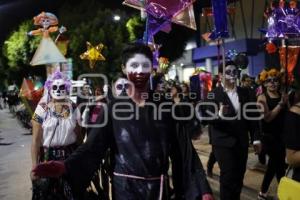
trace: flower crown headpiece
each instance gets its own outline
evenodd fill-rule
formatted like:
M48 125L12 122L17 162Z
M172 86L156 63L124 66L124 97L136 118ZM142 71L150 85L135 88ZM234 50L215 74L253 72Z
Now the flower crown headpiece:
M65 83L65 87L68 94L70 91L71 86L71 82L62 72L58 71L55 71L47 80L45 83L44 87L49 91L51 90L52 82L53 84L54 80L63 79Z
M275 77L279 78L281 75L281 73L276 69L271 69L269 70L263 70L259 75L258 83L260 84L264 83L267 79L269 77Z

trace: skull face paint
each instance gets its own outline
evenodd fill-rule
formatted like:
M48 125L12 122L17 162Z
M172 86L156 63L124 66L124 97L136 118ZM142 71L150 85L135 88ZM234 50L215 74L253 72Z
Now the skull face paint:
M236 66L232 65L228 65L227 67L226 65L225 72L225 79L231 82L231 83L235 83L237 79L238 75L238 70Z
M152 63L145 55L141 54L136 54L126 62L125 68L125 72L127 75L129 81L133 82L133 83L137 89L141 89L145 88L150 76L152 68Z
M58 79L54 80L51 86L50 94L53 99L61 100L62 99L66 98L67 94L67 92L65 82L63 79Z
M126 93L126 90L128 90L130 86L130 84L128 80L124 78L120 78L115 82L114 86L115 92L117 96L119 96Z

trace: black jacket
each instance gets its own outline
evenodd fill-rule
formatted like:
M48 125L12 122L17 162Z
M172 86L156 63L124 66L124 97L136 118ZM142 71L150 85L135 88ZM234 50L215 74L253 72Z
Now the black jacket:
M67 172L66 177L69 181L76 196L80 199L83 192L88 185L106 151L110 148L113 156L114 165L111 167L114 172L145 177L158 177L162 174L167 175L169 164L169 157L172 161L172 164L180 167L184 171L173 171L173 173L182 173L184 177L189 177L188 180L184 180L184 184L190 186L185 188L184 194L188 200L199 199L205 193L211 193L204 171L198 156L190 140L178 137L175 130L174 121L168 115L171 113L163 113L162 120L153 120L153 106L145 106L138 111L139 115L139 119L118 120L114 117L111 109L113 104L120 103L120 101L110 101L108 108L108 121L105 126L97 128L92 128L86 143L79 147L65 162ZM159 181L137 181L137 180L113 176L113 198L117 200L134 199L157 199L159 185ZM189 155L185 156L181 149L189 149ZM123 100L129 105L136 105L130 100ZM132 113L121 113L122 116L127 115ZM98 120L105 120L101 116ZM164 199L168 199L165 195Z
M207 121L211 124L211 139L212 145L227 147L232 147L236 145L248 146L249 142L248 132L253 130L254 134L254 140L260 140L261 135L261 131L259 123L259 119L253 119L254 117L258 118L259 114L256 105L255 97L254 99L247 89L239 87L237 87L237 92L241 108L240 107L239 113L236 112L233 106L231 101L228 96L223 87L218 87L208 94L207 102L212 103L216 106L210 105L206 105L204 111L204 116L213 116L207 111L210 111L210 113L214 113L215 118ZM227 105L229 106L228 112L225 115L228 119L223 118L219 116L218 112L220 108L220 104ZM255 110L255 112L245 112L250 109Z

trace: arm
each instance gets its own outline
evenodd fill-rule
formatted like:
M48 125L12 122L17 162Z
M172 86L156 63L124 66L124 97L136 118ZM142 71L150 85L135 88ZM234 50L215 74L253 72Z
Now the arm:
M40 154L40 149L43 137L42 136L42 124L46 114L46 109L45 111L46 105L43 103L39 103L41 104L38 104L34 113L32 117L31 124L32 122L32 136L31 153L32 165L32 169L34 169L39 162ZM34 173L31 173L31 179L33 180L37 178Z
M264 94L263 94L259 96L257 101L258 105L259 108L263 110L264 118L264 119L266 122L270 122L279 114L283 107L283 103L279 103L274 109L270 110L269 110L266 100L266 98Z
M299 140L299 131L298 127L299 122L299 118L295 117L295 115L291 113L295 113L299 115L300 111L299 108L293 107L291 107L289 112L286 115L285 119L284 128L283 130L287 130L284 135L286 149L286 153L287 163L292 166L295 167L300 167L300 159Z
M181 134L177 133L178 130L175 130L174 125L171 132L176 134L171 137L171 160L172 164L173 184L176 192L179 196L184 195L186 199L190 199L192 200L206 198L211 199L213 198L208 198L212 192L208 182L206 178L206 175L199 157L189 137L180 137ZM186 152L182 152L183 149Z
M205 101L204 102L204 106L201 106L200 110L201 110L203 116L204 116L203 121L205 121L210 124L216 128L221 130L225 132L231 132L232 122L232 120L228 120L224 119L224 116L227 116L232 117L230 113L228 111L228 102L226 102L223 91L222 92L223 88L217 88L210 92L209 92L207 97Z
M77 137L76 144L81 145L82 144L84 139L84 135L83 135L80 127L79 124L77 124L74 130L75 133Z
M32 137L31 152L32 168L30 169L34 169L38 163L40 155L40 150L42 138L42 128L41 124L34 120L31 120L32 124ZM30 175L31 180L35 180L38 179L38 176L34 175L36 174L31 172Z
M85 143L78 148L72 155L70 155L68 159L64 161L66 171L65 174L67 179L70 183L72 187L73 191L76 191L76 195L78 196L82 195L82 191L87 187L95 172L99 168L101 159L104 157L107 150L110 146L111 141L113 133L112 130L112 124L110 119L108 119L108 123L105 126L97 128L92 128L87 139ZM98 124L102 123L105 117L99 117L97 123Z
M34 120L32 120L32 139L31 150L32 168L34 168L38 163L39 158L40 154L40 150L42 138L42 128L41 124L37 122Z

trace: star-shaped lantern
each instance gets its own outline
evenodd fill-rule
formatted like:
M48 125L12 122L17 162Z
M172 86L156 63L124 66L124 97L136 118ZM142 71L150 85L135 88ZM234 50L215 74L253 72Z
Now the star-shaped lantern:
M89 42L87 42L87 51L81 54L80 57L83 60L89 60L90 69L91 68L93 69L97 61L104 61L106 60L104 56L101 54L102 48L103 50L104 45L101 43L96 46L91 45L91 43Z
M170 30L171 23L176 23L187 27L196 30L196 26L193 9L193 3L195 0L150 0L144 1L146 0L124 0L123 4L140 10L147 13L148 19L148 27L149 35L154 35L160 30L164 31L166 30Z

